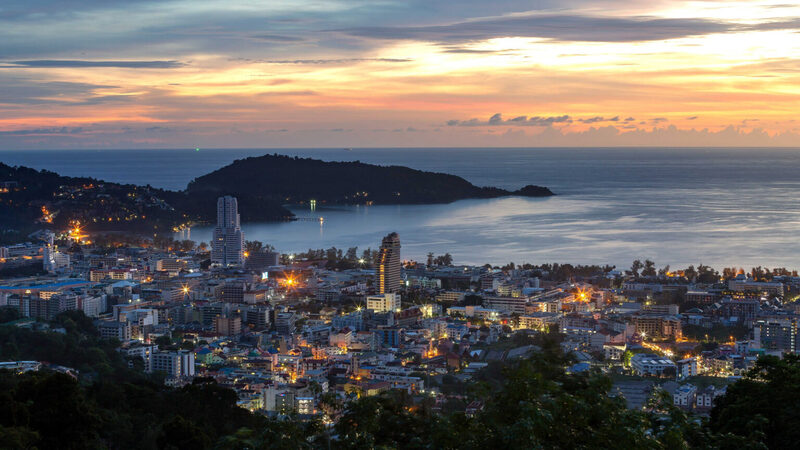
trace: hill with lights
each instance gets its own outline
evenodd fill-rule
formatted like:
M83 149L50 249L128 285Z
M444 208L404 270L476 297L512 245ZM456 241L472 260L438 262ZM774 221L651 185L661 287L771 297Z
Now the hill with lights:
M277 155L266 155L243 159L193 180L184 191L171 191L145 186L109 182L86 177L66 177L50 171L0 164L0 235L10 230L15 235L42 227L63 230L78 222L89 231L142 231L159 234L172 232L173 228L196 222L212 223L216 216L216 197L223 195L237 196L242 221L262 221L293 220L294 214L282 205L307 203L313 199L318 203L351 204L433 204L473 198L493 198L512 195L534 197L554 195L547 187L528 185L514 192L494 187L478 187L455 175L422 171L400 166L381 166L355 162L333 162Z

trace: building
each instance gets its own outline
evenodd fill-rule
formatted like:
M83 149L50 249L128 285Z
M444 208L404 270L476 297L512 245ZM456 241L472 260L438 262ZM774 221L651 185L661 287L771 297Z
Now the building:
M541 312L535 312L530 314L519 316L519 323L518 327L521 329L542 330L546 330L551 325L559 323L559 313Z
M785 353L797 353L800 342L800 335L798 335L798 322L797 318L777 318L773 319L763 319L755 321L753 330L755 347L762 349L768 352Z
M226 282L225 283L221 291L219 291L219 299L224 302L229 303L244 303L244 295L246 288L246 284L242 281L235 280Z
M685 384L680 386L672 393L673 399L673 404L684 409L690 409L694 407L697 389L694 385L690 384Z
M245 324L255 330L265 330L269 328L271 324L270 316L271 310L269 307L263 306L250 306L243 309L243 318Z
M357 332L365 329L365 311L361 310L357 310L348 314L332 317L332 326L337 329L343 328L347 327Z
M631 361L631 366L636 374L646 376L675 376L677 373L677 368L674 362L665 357L662 357L654 354L640 353L632 356Z
M382 346L387 347L399 347L402 340L402 336L403 330L399 328L380 328L372 330L378 340Z
M649 313L667 315L678 315L679 311L679 306L676 304L651 304L642 306L642 311Z
M169 273L173 276L175 276L183 270L187 270L188 261L184 259L176 258L166 258L156 261L156 271L165 271Z
M366 301L368 309L378 313L393 312L401 311L401 299L399 294L395 293L384 293L386 294L367 296Z
M747 291L761 293L778 296L782 296L784 293L784 285L780 282L760 282L748 277L744 274L738 274L735 278L728 281L728 287L730 290L744 292L742 291Z
M217 204L217 225L214 230L212 241L211 262L215 265L224 267L233 266L242 266L244 262L244 236L240 227L240 216L238 212L238 203L235 197L227 196L218 198Z
M376 286L378 294L382 294L398 292L402 286L401 272L400 243L399 237L397 233L392 233L384 237L379 252L376 273Z
M478 318L492 321L496 321L499 317L499 313L497 310L489 309L476 305L468 305L462 307L454 306L447 309L447 314L450 316L460 316L470 318Z
M674 339L682 337L681 325L681 321L679 317L675 316L655 314L641 314L633 317L633 323L635 327L635 332L640 335L652 339L659 339L670 338Z
M176 350L178 351L160 352L155 352L150 354L150 358L146 365L146 372L164 372L168 378L175 378L194 377L195 373L195 356L193 351L185 350Z
M710 410L713 406L715 399L720 396L725 394L727 388L724 387L720 389L716 388L715 386L711 385L700 391L696 395L696 408L700 410Z
M45 234L43 246L43 269L49 273L54 273L61 269L69 268L70 264L70 258L68 254L59 252L54 244L54 234L51 232L46 232Z
M528 301L527 297L511 297L489 296L484 299L484 306L489 309L493 309L508 314L525 314Z
M678 372L678 378L686 378L698 375L698 367L697 358L692 357L677 361L676 364Z
M709 305L714 303L720 298L720 294L715 292L695 290L691 290L686 292L685 299L687 303L695 303L701 305Z
M288 335L292 334L295 330L295 323L297 319L295 312L292 311L288 312L280 312L275 314L275 322L276 330L279 334Z
M756 317L760 311L760 302L758 298L734 298L726 296L719 303L715 304L719 308L714 308L714 316L725 321L727 325L731 325L735 324L742 325L749 325Z
M101 338L116 338L123 342L131 339L132 329L130 322L122 322L114 321L100 320L95 323Z
M270 267L279 265L280 261L280 254L277 252L265 250L261 250L251 253L247 256L245 266L246 269L251 270L262 271Z
M241 318L237 316L233 317L215 317L213 320L214 331L218 334L224 336L236 336L241 334Z
M452 303L459 302L463 301L466 295L466 292L456 291L446 291L436 294L436 301L439 303Z
M95 282L99 282L108 279L120 281L133 279L133 271L128 269L97 269L90 271L90 281Z

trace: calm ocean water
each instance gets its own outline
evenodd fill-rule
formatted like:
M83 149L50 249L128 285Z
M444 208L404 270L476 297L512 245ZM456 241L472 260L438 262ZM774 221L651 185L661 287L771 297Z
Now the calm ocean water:
M172 150L0 151L0 162L53 170L65 175L84 176L181 190L193 178L243 157L272 153L306 156L328 160L352 160L380 164L394 164L459 175L476 184L516 189L526 184L546 185L559 195L544 199L506 198L487 200L467 200L445 205L416 205L320 208L316 211L294 210L301 217L325 217L324 226L314 222L244 224L246 238L262 240L287 253L325 247L376 247L383 235L396 230L401 236L404 258L424 259L426 252L452 253L457 263L558 262L613 264L626 268L634 258L651 258L659 265L683 266L702 263L721 268L725 266L783 266L800 269L800 149L638 149L634 148L546 149L436 149L400 149ZM209 240L209 228L193 228L192 239Z

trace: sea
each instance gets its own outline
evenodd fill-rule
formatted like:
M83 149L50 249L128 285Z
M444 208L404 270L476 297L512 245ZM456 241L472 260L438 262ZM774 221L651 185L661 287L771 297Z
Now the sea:
M89 176L110 181L182 190L192 179L244 157L274 153L316 158L331 161L358 161L383 165L398 165L461 176L477 185L517 189L528 184L547 186L558 195L547 198L511 197L462 201L432 205L397 205L290 207L305 221L242 224L246 239L263 241L286 253L333 247L377 248L383 235L399 232L403 259L424 260L429 251L437 255L450 253L457 264L553 263L610 264L626 269L634 259L652 259L659 268L669 264L673 269L700 264L722 267L800 267L800 148L368 148L340 149L191 149L155 150L46 150L0 151L0 162L54 171L68 176ZM209 241L212 228L200 225L190 230L193 241Z

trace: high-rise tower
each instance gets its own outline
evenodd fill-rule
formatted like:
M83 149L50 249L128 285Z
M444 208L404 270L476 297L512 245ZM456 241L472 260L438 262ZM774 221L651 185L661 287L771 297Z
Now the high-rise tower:
M400 291L402 285L401 274L400 241L397 233L392 233L383 238L378 257L376 272L376 285L378 294L392 293Z
M225 267L230 266L241 266L244 262L244 236L240 228L240 217L238 211L238 203L235 197L227 196L218 198L217 204L217 225L214 230L212 244L211 260L212 264Z

